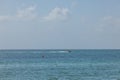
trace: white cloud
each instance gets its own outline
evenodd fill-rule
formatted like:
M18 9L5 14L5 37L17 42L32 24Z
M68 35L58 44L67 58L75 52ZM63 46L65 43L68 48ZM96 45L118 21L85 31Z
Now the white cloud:
M43 17L40 18L37 14L36 11L36 7L34 6L29 6L29 7L17 10L15 14L13 15L0 15L0 22L5 21L10 21L23 20L23 21L26 20L32 20L37 19L43 21L55 21L58 20L56 21L62 20L66 20L68 18L69 10L66 8L61 8L57 7L50 11L47 16Z
M31 6L26 8L25 8L21 10L19 10L14 14L16 15L0 15L0 22L6 21L17 20L30 20L35 19L37 15L36 14L36 10L35 12L36 8L35 6Z
M99 21L98 26L97 24L96 30L100 32L106 32L104 33L108 32L113 33L118 33L120 29L120 17L110 16L104 16L106 17L102 17L101 21Z
M103 17L103 20L108 21L106 20L110 20L114 17L110 16L107 16Z
M109 25L116 26L120 26L120 18L119 17L109 16L105 16L107 17L103 17L103 20L104 24Z
M17 11L16 17L22 19L33 19L37 17L35 16L37 16L35 12L36 8L35 6L31 6L24 9L20 10Z
M43 17L44 20L49 21L59 20L63 20L67 19L68 13L69 15L69 10L66 8L59 8L57 7L52 10L50 12L47 16Z
M4 15L6 16L2 15L4 16L0 16L0 22L7 21L13 18L11 17L13 16L8 16Z
M78 2L77 1L73 1L71 5L71 8L74 8L78 6Z

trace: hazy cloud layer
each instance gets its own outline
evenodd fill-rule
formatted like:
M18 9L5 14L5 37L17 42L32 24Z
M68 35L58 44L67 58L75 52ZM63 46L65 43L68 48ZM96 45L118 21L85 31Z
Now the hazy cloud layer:
M36 7L35 6L31 6L24 9L20 10L17 11L16 16L17 18L24 19L33 19L37 17L36 12Z
M22 20L31 20L36 18L37 17L36 12L36 7L35 6L31 6L23 9L20 9L16 11L15 15L0 15L0 22L5 21L9 21Z
M47 16L41 17L36 14L38 14L36 10L36 7L35 6L31 6L21 9L17 10L15 14L16 15L8 15L10 16L6 15L1 16L3 15L0 16L0 21L4 21L19 20L32 20L37 18L38 20L43 21L54 21L58 20L56 21L66 20L68 16L69 12L69 9L67 8L61 8L57 7L50 11Z
M115 27L116 26L120 26L120 17L108 16L107 16L103 18L103 20L107 25L111 25Z
M57 7L55 8L49 12L49 14L43 18L44 20L49 21L62 20L68 19L67 18L69 13L69 9L65 8L61 8Z

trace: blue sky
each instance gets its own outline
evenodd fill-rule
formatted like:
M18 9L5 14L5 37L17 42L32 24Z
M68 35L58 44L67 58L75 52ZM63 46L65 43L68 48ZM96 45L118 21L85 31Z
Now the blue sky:
M120 0L0 0L0 49L119 49L120 47Z

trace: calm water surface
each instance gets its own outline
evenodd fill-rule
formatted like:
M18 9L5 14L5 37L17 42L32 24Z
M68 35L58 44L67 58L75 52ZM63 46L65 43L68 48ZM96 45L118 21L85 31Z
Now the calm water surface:
M64 50L0 50L0 80L120 80L120 50L71 50L71 52Z

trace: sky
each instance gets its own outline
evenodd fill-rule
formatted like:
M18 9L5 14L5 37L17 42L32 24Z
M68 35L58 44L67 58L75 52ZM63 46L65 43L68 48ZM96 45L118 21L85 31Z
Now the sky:
M120 0L0 0L0 49L120 49Z

